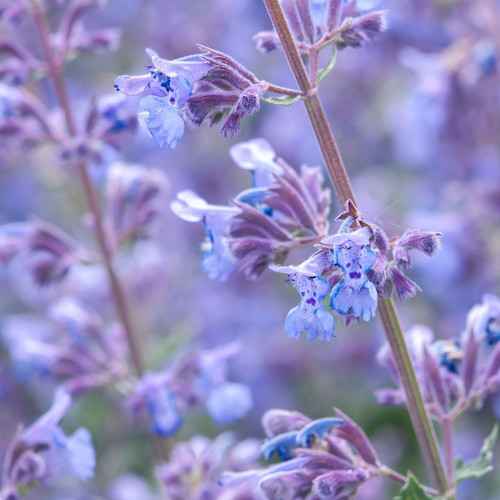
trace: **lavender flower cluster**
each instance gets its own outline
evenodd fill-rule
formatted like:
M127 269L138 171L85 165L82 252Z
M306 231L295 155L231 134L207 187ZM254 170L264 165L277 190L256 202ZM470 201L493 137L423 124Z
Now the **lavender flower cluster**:
M391 6L391 24L376 0L263 0L262 5L218 0L204 13L191 6L147 6L131 0L118 6L98 0L0 0L0 140L9 162L25 161L41 167L33 179L64 200L57 208L41 209L35 196L26 204L44 217L27 216L14 190L4 190L8 209L0 224L0 284L10 297L0 299L0 400L13 399L12 412L0 413L0 429L30 420L46 394L54 394L51 408L31 424L1 436L0 500L47 498L130 500L264 500L431 499L483 498L488 474L493 470L498 426L486 438L476 459L463 452L456 421L465 414L489 409L500 391L500 297L490 294L470 310L462 333L444 319L457 278L466 280L456 308L460 313L486 288L498 288L498 229L494 223L498 195L495 111L479 101L481 92L500 103L496 81L499 7L495 1L475 7L431 0ZM283 276L300 297L282 321L271 320L272 328L284 330L289 338L328 342L336 338L339 322L358 330L379 316L387 339L375 358L388 371L395 386L376 390L377 413L362 400L361 389L376 386L362 381L356 357L374 358L360 335L349 357L347 373L325 379L325 366L315 346L298 343L298 364L283 337L268 335L271 301L263 298L272 277ZM231 160L240 169L223 176L189 171L189 181L199 186L198 175L213 197L227 196L242 170L251 175L249 185L225 204L212 204L190 189L172 194L183 181L181 168L169 167L168 177L159 165L194 161L204 165L207 146L185 130L217 125L224 140L246 133L243 123L255 138L273 134L283 156L265 138L245 139L228 147ZM206 36L237 54L241 46L227 42L234 18L266 10L273 28L252 35L258 55L284 52L298 88L279 85L257 73L279 74L274 63L254 73L233 56L199 43ZM428 176L407 174L394 182L393 171L362 174L351 182L322 98L357 145L364 125L373 144L349 156L367 163L426 165ZM438 338L422 322L405 331L394 302L414 298L423 289L433 299L443 336ZM177 239L170 211L180 220L202 225L201 268L218 285L189 276L188 253L175 254L170 245L180 248L187 225ZM265 440L248 438L256 412L282 404L292 408L301 390L313 401L306 413L324 415L332 396L353 404L356 420L334 407L334 416L316 419L286 408L265 411L261 421ZM407 440L429 465L428 478L397 470L395 454ZM138 18L162 25L144 41L137 32L120 53L121 32L102 26L115 14L135 32ZM87 58L101 54L116 66L98 69L116 93L88 92ZM297 167L283 157L312 157L306 137L306 115L283 116L302 103L324 161ZM138 46L159 47L145 50L150 62L143 73L119 74ZM380 215L393 189L399 190L408 210L388 223ZM392 425L387 405L406 408L416 439ZM391 114L391 103L406 84L393 63L398 57L403 72L411 72L409 100ZM346 353L347 337L325 352L328 369ZM265 331L267 345L251 341L241 331L246 324ZM193 54L165 60L158 53L175 54L187 42L198 47ZM375 412L387 427L384 439L367 426ZM426 316L422 299L403 318ZM341 395L343 375L349 380L350 400ZM244 419L251 425L228 432L226 428ZM252 293L258 293L257 318L252 318ZM360 379L360 393L352 397L353 376ZM436 180L445 187L433 205ZM363 107L378 92L376 109ZM86 425L70 433L61 426L72 428L80 419ZM224 332L211 316L225 316ZM383 45L370 44L389 29ZM66 78L69 65L82 80ZM429 172L437 157L447 165ZM140 138L144 130L160 148ZM389 139L386 122L397 120ZM383 439L399 442L391 451ZM190 33L198 15L199 33ZM167 33L162 22L178 27ZM204 318L202 299L211 312ZM484 118L470 109L485 109ZM228 299L215 300L226 289ZM92 483L84 493L80 482ZM434 29L428 18L440 19Z

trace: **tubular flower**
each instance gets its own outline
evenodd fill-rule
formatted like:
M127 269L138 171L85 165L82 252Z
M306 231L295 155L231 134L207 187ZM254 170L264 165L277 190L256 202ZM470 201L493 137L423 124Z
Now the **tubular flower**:
M328 227L328 212L330 192L322 187L323 177L318 167L303 167L300 174L278 157L269 144L261 138L237 145L231 149L231 155L237 165L252 173L252 187L240 193L233 201L233 206L211 206L192 192L182 192L172 204L172 209L180 218L192 222L203 222L207 234L204 267L212 278L225 279L235 267L251 279L256 278L272 264L282 263L291 250L304 244L318 242Z
M350 499L361 484L379 474L380 462L374 449L366 435L359 426L340 410L336 410L337 417L333 417L313 420L299 413L282 410L272 410L263 416L263 424L268 438L262 446L262 455L267 460L276 459L281 463L264 468L237 473L226 473L222 479L222 484L227 485L243 484L252 486L256 492L269 499L286 498L302 499L323 498Z
M259 456L259 446L257 441L248 439L239 443L229 434L222 434L211 441L204 437L196 436L189 441L176 444L172 451L168 462L158 468L157 476L164 487L167 500L183 500L187 499L198 500L258 500L258 498L247 485L238 485L231 487L226 487L219 482L219 477L224 470L236 472L255 467Z
M157 53L147 48L146 53L150 56L152 63L147 74L136 76L121 75L115 81L115 89L127 95L140 97L139 106L139 118L160 146L174 148L182 137L184 133L184 113L187 102L192 93L195 83L205 76L210 66L202 59L201 55L193 55L173 60L166 60L159 57Z
M244 117L254 114L260 109L260 100L263 94L267 91L268 85L260 80L252 73L228 55L210 48L200 45L199 47L203 52L201 56L202 60L208 65L209 69L203 77L196 82L192 93L187 102L188 118L195 126L200 126L206 121L213 125L223 121L221 132L224 137L233 137L239 133L241 121Z
M93 476L95 467L95 455L89 432L85 428L78 429L72 436L67 436L58 424L68 411L71 404L71 399L68 393L61 389L57 391L52 408L29 427L17 433L6 453L2 479L2 492L6 492L6 498L18 498L19 490L43 482L55 482L62 477L72 477L82 480L88 480Z
M163 437L173 435L183 424L183 415L194 406L204 405L212 418L219 424L225 424L240 419L251 409L252 399L249 389L244 385L227 381L226 368L228 360L238 352L238 345L229 344L220 348L207 351L197 351L180 356L173 364L161 372L144 376L139 382L128 400L128 404L133 412L146 414L151 422L152 431Z
M280 0L294 38L302 52L306 53L314 46L323 46L332 44L339 49L343 49L347 47L358 48L372 40L379 34L387 29L386 11L372 11L366 12L359 8L356 1L346 2L342 0ZM255 35L254 39L258 49L263 52L269 52L279 47L279 40L274 32L264 31Z
M493 296L487 296L481 305L476 306L470 311L465 332L455 338L435 341L433 333L427 327L417 326L410 330L406 335L410 352L415 366L417 376L423 388L424 399L432 415L438 420L458 408L476 407L489 395L497 393L500 389L500 343L491 343L491 332L500 319L499 299ZM377 396L381 404L404 404L404 394L401 386L399 389L384 389L377 392ZM390 370L393 380L400 386L400 381L387 344L379 352L378 361Z

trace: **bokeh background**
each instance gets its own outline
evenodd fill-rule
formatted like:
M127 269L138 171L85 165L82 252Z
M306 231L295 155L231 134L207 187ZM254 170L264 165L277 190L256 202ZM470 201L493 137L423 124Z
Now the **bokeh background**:
M425 323L444 339L462 331L468 311L486 293L500 293L500 81L496 68L496 54L500 47L500 4L494 0L390 0L369 3L389 9L389 31L363 50L347 50L339 54L336 69L320 90L365 215L396 237L409 227L443 231L443 251L432 260L420 259L414 277L424 290L416 299L399 306L404 327ZM291 165L321 164L321 156L302 105L290 107L264 105L262 111L244 123L241 134L234 142L223 139L214 128L189 131L175 151L160 150L143 131L124 145L121 154L125 161L163 169L169 181L158 245L142 244L120 269L132 290L134 315L151 367L162 367L179 347L193 342L208 348L238 338L243 350L231 365L232 378L252 386L255 406L248 417L229 428L241 437L263 437L259 417L270 407L297 409L315 418L330 415L335 404L363 425L387 463L401 470L421 470L416 443L405 410L377 406L372 391L387 384L389 378L374 359L384 337L378 322L338 328L336 340L326 345L288 339L283 331L283 319L297 299L280 275L266 274L255 283L235 274L225 283L211 282L201 269L199 251L202 229L176 219L168 205L179 190L193 189L211 202L224 204L249 184L246 173L235 167L227 153L232 143L264 136ZM284 85L294 85L281 52L263 56L254 49L252 34L271 27L259 0L109 0L107 7L88 16L89 25L119 27L123 41L116 52L81 57L66 68L73 104L78 110L89 97L111 92L115 75L140 73L148 61L143 49L150 46L167 59L195 52L197 42L228 52L263 78ZM0 156L0 223L27 219L34 215L58 224L80 238L92 241L84 220L84 203L76 175L64 167L50 148L31 151L4 148ZM98 454L97 478L85 493L55 496L45 491L43 498L110 498L108 492L115 478L131 473L151 480L152 454L145 428L131 420L118 398L99 392L81 398L67 421L68 428L85 425L92 431ZM49 381L20 374L0 346L0 451L4 448L20 422L29 423L49 405L53 387ZM32 313L44 305L44 297L24 291L22 276L0 270L0 328L14 314ZM500 416L500 400L491 400L480 412L461 420L457 446L464 458L475 456L493 424ZM462 488L460 499L500 499L500 476L492 473L482 486L471 482ZM183 440L195 434L217 435L221 431L203 413L191 415L176 440ZM85 274L86 293L101 308L105 294L103 276ZM359 498L380 499L392 497L386 484L369 483ZM453 52L464 46L474 47L462 63L453 62ZM104 176L104 165L94 171L98 183ZM27 24L26 39L34 39Z

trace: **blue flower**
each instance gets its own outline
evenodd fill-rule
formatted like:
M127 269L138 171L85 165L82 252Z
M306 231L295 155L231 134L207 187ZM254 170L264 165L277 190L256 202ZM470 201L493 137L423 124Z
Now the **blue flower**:
M85 429L78 429L72 436L67 436L59 426L60 421L68 411L71 404L71 397L65 390L61 389L57 391L53 405L50 410L25 431L21 437L23 443L30 447L41 450L40 453L45 462L47 470L46 475L56 479L60 477L70 476L83 480L89 479L94 476L95 462L95 454L92 444L90 433Z
M363 228L350 233L339 233L321 242L331 247L331 263L342 271L342 278L332 290L330 298L331 307L339 314L369 321L375 316L378 302L378 296L374 284L369 281L367 273L374 267L377 257L377 253L372 247L370 242L371 234L369 228Z
M231 157L239 167L252 173L253 188L266 188L273 184L274 176L283 174L283 168L277 161L277 156L271 145L264 139L256 139L238 144L231 148L230 153Z
M246 386L242 384L232 383L223 383L213 389L210 393L206 405L210 415L218 424L226 424L240 419L248 413L253 404L250 389Z
M298 431L292 431L281 434L268 440L263 444L261 452L265 460L271 460L276 455L280 461L285 461L291 459L293 456L293 450L299 446L297 440Z
M177 408L175 395L166 387L158 387L149 393L147 398L146 407L152 421L152 431L158 435L164 437L169 437L175 434L182 425L183 420Z
M290 310L285 321L285 330L290 337L295 338L299 338L303 333L307 335L308 340L315 340L330 341L335 335L335 321L331 314L328 313L323 304L323 299L329 294L329 285L326 280L302 267L298 266L292 266L284 267L274 266L270 268L274 271L288 274L289 283L296 289L300 296L301 300L299 305Z
M206 239L202 245L203 261L203 266L208 275L212 279L225 280L233 270L235 266L235 259L229 248L227 240L231 219L241 212L235 207L210 205L204 200L191 191L184 191L178 194L177 198L171 205L173 212L182 219L189 222L202 222L205 229Z
M472 331L478 340L483 342L489 347L495 346L500 340L500 299L493 295L484 295L482 303L473 307L469 313L467 320L467 331Z
M189 56L170 61L161 58L153 51L147 48L146 53L151 57L152 63L149 73L137 76L121 75L115 81L115 89L129 96L137 96L141 97L139 105L139 118L160 146L174 148L182 137L185 129L183 113L188 99L191 95L195 83L206 75L210 66L198 55Z
M138 118L140 123L144 125L160 147L169 147L173 149L184 135L185 125L183 118L179 115L178 110L170 105L164 98L153 96L148 96L141 99L139 106Z

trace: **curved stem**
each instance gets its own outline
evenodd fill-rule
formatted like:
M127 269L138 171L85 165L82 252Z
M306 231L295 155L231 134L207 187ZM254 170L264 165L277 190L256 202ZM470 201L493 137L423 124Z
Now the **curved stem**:
M355 196L340 151L320 100L307 72L304 62L288 25L279 0L263 0L277 33L291 69L301 90L305 94L304 103L321 149L329 174L340 201L344 204L349 200L356 204ZM386 336L396 362L405 393L409 414L420 446L438 489L442 493L446 493L448 489L447 479L441 460L435 432L425 406L408 351L402 330L393 301L388 299L380 299L379 310Z
M104 219L99 202L98 195L94 187L85 162L81 161L77 165L78 174L86 197L88 207L92 215L96 238L103 259L118 317L125 331L133 364L137 375L141 376L144 370L140 348L135 336L125 292L114 267L113 259L104 224ZM67 131L70 137L75 137L78 132L74 116L71 107L60 63L56 59L50 40L50 34L46 14L39 0L31 0L34 20L40 35L43 50L46 60L49 75L54 85L55 91L64 115Z

